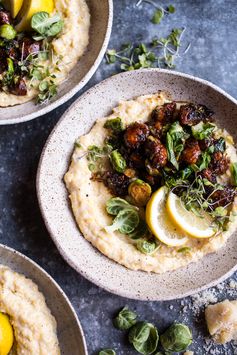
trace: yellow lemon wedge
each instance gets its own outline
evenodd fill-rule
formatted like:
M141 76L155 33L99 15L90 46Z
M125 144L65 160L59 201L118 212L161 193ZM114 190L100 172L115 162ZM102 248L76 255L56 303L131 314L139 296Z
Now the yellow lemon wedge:
M0 354L3 355L8 355L12 347L14 339L13 330L13 329L10 323L8 316L2 313L0 313Z
M23 0L4 0L3 2L3 6L8 10L10 11L12 18L15 18L18 14L19 13L21 8L23 4Z
M15 28L19 32L26 31L31 29L31 20L32 16L38 12L42 12L42 11L46 12L50 14L54 11L54 1L52 0L24 0L24 2L20 12L18 16L19 21Z
M168 189L164 186L163 186L154 193L148 203L146 209L146 221L148 226L155 237L165 244L174 247L178 246L182 246L189 240L186 234L172 222L166 208L166 202L168 193Z
M212 237L215 233L215 229L211 226L212 222L211 216L204 212L200 217L191 211L188 211L183 205L179 197L175 193L170 192L167 199L167 209L169 216L173 222L175 224L179 227L185 232L189 235L193 237L202 239L203 238L208 238Z

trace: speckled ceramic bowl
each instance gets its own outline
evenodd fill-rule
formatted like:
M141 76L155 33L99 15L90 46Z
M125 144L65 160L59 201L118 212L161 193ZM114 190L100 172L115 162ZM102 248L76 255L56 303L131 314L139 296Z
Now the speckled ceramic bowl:
M112 28L113 8L113 0L86 0L89 7L91 16L90 37L89 44L87 50L72 71L71 71L67 80L60 85L57 96L45 105L37 105L32 101L24 104L6 108L0 108L0 124L10 124L24 122L43 115L49 112L67 101L87 83L95 72L104 56L109 40Z
M0 244L0 263L9 267L15 271L25 275L27 277L34 281L38 286L40 291L44 294L47 304L57 322L57 331L61 353L63 355L84 355L88 355L85 339L82 328L76 314L67 297L62 290L57 284L44 270L31 260L22 254L12 249Z
M237 118L237 101L216 86L206 81L184 74L166 70L152 69L154 70L142 70L120 74L107 79L91 89L78 99L75 103L63 116L51 134L43 151L38 171L37 184L39 204L47 227L61 254L70 265L91 281L107 290L126 297L144 300L167 300L186 296L213 285L227 277L236 269L237 252L236 245L236 235L231 236L225 247L218 252L205 257L197 263L192 263L188 267L160 275L138 271L132 271L110 260L95 249L81 235L72 215L63 178L69 164L74 142L79 136L88 132L96 119L109 114L112 108L117 105L119 100L127 100L145 94L155 93L159 90L166 90L171 93L174 100L191 101L204 104L215 110L219 126L226 127L237 140L236 122Z

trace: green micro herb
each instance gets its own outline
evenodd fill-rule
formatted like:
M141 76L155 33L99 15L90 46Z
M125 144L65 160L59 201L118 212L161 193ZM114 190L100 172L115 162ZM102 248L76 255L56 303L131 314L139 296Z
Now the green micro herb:
M127 330L133 326L136 322L137 317L136 313L128 309L128 307L124 307L118 314L115 318L113 323L116 328L122 330Z
M147 3L151 5L156 9L152 17L151 22L155 24L160 24L161 20L164 18L165 14L172 14L175 12L175 8L173 5L169 5L166 9L159 5L155 2L151 0L139 0L136 5L138 7L143 3Z
M181 42L182 37L185 31L185 28L181 29L173 29L169 35L165 38L154 38L151 44L146 44L142 43L135 45L133 45L130 43L123 45L119 51L113 49L109 49L106 53L106 60L108 64L113 64L118 63L120 66L120 70L125 71L129 71L144 68L153 68L157 67L161 68L164 67L175 68L175 59L181 56L180 52ZM189 50L190 44L183 53L184 54Z
M98 171L102 171L104 166L104 160L109 157L110 151L111 153L112 148L110 145L106 145L102 147L94 146L96 145L92 145L88 147L87 152L88 167L90 171L94 172Z

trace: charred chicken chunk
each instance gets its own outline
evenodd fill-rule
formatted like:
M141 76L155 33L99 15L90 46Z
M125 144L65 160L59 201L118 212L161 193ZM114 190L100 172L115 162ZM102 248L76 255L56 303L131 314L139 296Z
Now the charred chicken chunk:
M210 197L213 202L213 206L212 206L214 209L218 207L224 207L232 203L233 203L234 200L236 195L237 194L236 189L231 186L227 186L222 190L218 190L212 193Z
M2 10L0 10L0 25L9 24L11 23L11 17L9 12Z
M18 96L25 96L27 93L27 87L24 79L23 78L19 78L9 89L10 93L11 93Z
M152 112L151 116L151 120L154 122L162 122L163 124L172 122L176 108L176 103L174 102L170 102L172 103L167 103L162 106L157 106Z
M228 169L230 164L230 162L229 158L224 155L223 153L219 152L214 152L210 166L211 170L212 168L213 173L217 175L221 175L225 173Z
M159 139L152 136L149 136L145 144L145 153L147 157L150 161L152 166L153 167L157 169L166 165L167 163L168 156L166 147L163 145Z
M128 159L129 159L129 166L133 168L138 169L144 168L144 159L141 154L142 153L136 152L132 152Z
M29 55L34 53L38 53L40 50L41 45L40 42L36 41L33 40L33 39L26 37L25 37L20 44L20 52L23 59L26 59Z
M126 175L117 173L109 171L105 174L104 179L106 185L114 195L119 196L126 196L128 193L128 188L130 180Z
M7 60L6 60L7 58L6 51L0 47L0 74L4 72L7 68Z
M207 169L202 170L199 174L202 178L206 179L213 183L216 183L217 179L216 180L216 175L214 174L212 170L207 168Z
M124 141L126 146L131 149L138 149L145 141L149 134L149 129L147 125L143 123L142 123L135 122L135 123L130 125L125 131L124 136Z
M190 165L195 164L196 164L201 153L201 149L200 149L198 141L192 138L191 138L186 141L184 149L181 156L181 160Z
M180 107L180 111L179 118L181 124L184 125L192 126L197 124L202 121L206 122L207 121L211 120L212 117L214 113L204 105L195 105L191 103L190 104L184 105Z

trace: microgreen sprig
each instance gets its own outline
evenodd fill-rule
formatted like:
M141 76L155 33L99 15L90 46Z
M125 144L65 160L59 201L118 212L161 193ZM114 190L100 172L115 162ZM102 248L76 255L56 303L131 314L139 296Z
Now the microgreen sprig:
M160 23L165 15L166 14L171 14L175 12L176 11L174 6L173 5L169 5L166 9L160 5L156 4L154 1L150 0L139 0L136 4L137 8L138 7L143 3L147 3L151 5L156 9L151 20L152 23L156 24L160 24Z

